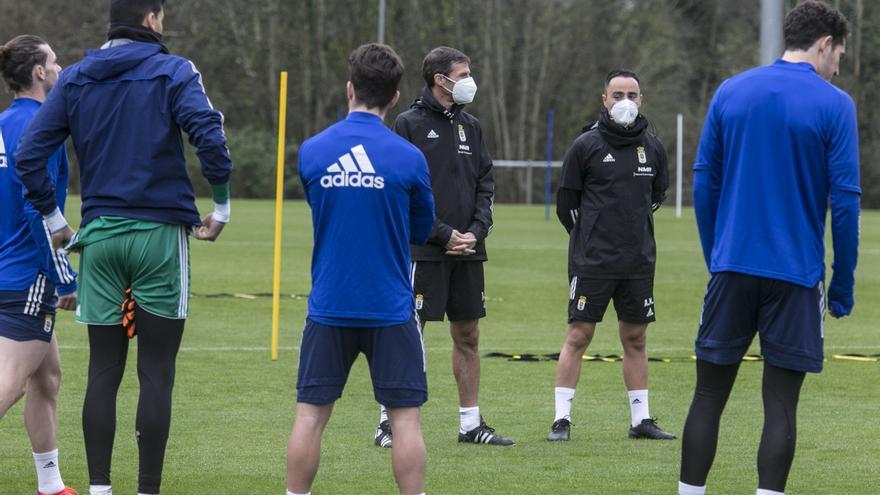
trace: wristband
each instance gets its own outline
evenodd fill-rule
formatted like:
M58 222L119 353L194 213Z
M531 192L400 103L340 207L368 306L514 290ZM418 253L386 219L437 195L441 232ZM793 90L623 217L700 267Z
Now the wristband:
M228 201L222 204L214 203L214 210L212 214L213 219L218 222L225 224L229 222L230 218L231 203L232 202Z
M45 222L51 233L55 233L69 226L66 220L58 207L56 207L54 211L48 215L43 216Z

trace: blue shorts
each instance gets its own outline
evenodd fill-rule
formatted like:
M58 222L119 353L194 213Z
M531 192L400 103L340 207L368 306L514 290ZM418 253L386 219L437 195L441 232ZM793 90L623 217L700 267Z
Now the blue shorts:
M0 336L19 341L41 340L50 343L54 331L55 309L57 299L55 295L55 286L45 275L39 274L32 285L27 289L20 291L0 291Z
M721 365L727 365L739 362L749 347L756 333L760 335L761 351L766 362L780 368L808 372L821 372L823 365L824 320L825 306L824 282L820 281L815 287L809 288L783 281L729 272L721 272L713 274L709 282L696 343L697 358Z
M389 408L418 407L427 402L427 384L423 341L418 325L414 318L404 324L387 327L361 328L326 326L307 319L301 344L297 384L297 401L312 404L331 404L340 398L352 366L360 352L365 355L369 365L376 401Z

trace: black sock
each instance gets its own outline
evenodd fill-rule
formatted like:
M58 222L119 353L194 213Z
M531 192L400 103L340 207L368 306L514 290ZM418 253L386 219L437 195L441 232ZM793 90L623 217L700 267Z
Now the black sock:
M763 378L762 394L764 407L764 425L758 455L759 488L780 492L784 491L794 456L796 441L796 413L800 390L806 373L775 367L765 363Z
M91 485L110 485L111 458L116 427L116 397L124 372L128 348L128 339L121 325L106 326L102 325L89 325L88 329L90 353L89 360L88 381L82 413L83 430L90 481Z
M693 486L704 486L716 452L718 438L720 419L734 384L740 363L729 365L716 365L704 360L698 360L696 386L694 396L685 425L682 438L682 455L680 475L680 481Z
M139 493L158 494L161 482L165 450L167 443L171 419L172 395L175 373L175 363L184 328L185 320L170 319L157 316L137 307L136 316L138 347L138 374L140 385L140 393L137 411L136 424L140 463L139 468Z

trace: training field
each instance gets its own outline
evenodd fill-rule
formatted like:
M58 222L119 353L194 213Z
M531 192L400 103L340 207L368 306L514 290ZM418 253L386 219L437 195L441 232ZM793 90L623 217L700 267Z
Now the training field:
M207 297L213 294L256 294L272 292L273 202L236 200L232 222L215 245L193 241L190 317L178 361L172 428L166 459L162 494L284 494L285 448L294 414L297 351L307 304L301 296L308 293L311 238L309 209L302 201L285 205L280 359L273 363L269 357L271 298ZM450 338L445 324L433 323L425 328L430 398L423 410L423 426L428 452L428 494L667 494L676 492L681 443L628 440L629 414L619 363L586 362L574 404L572 442L551 444L544 440L553 419L554 361L517 362L483 358L480 408L490 425L519 443L508 448L457 444L457 394L450 366ZM880 494L880 364L830 360L832 353L880 353L880 213L864 213L854 316L842 320L826 319L826 370L807 378L800 400L798 448L787 494ZM488 317L482 323L481 352L558 353L565 326L568 289L566 278L567 237L555 218L545 222L542 207L498 205L486 269ZM707 276L691 210L678 220L669 206L657 213L658 263L655 296L658 321L649 328L648 346L652 356L680 358L690 356ZM312 492L316 494L395 494L388 452L372 445L378 415L363 358L359 359L324 436L321 467ZM744 363L723 420L719 450L708 484L712 494L753 494L757 483L755 461L762 420L760 400L761 363ZM63 312L57 326L64 372L58 415L62 474L67 484L87 494L88 480L80 421L88 357L86 329ZM695 366L689 362L650 363L650 407L662 427L680 435L692 395ZM0 422L0 495L32 494L35 490L34 470L19 403ZM133 433L136 395L136 345L133 341L119 399L113 477L116 494L136 492L137 452ZM588 353L615 354L621 352L611 308ZM74 198L68 211L79 211Z

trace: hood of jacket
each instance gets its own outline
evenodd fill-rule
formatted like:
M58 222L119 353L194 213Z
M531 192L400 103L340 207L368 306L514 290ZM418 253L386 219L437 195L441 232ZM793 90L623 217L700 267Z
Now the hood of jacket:
M152 56L163 52L162 44L134 41L128 44L106 49L96 49L87 51L84 58L78 65L79 72L83 75L94 80L99 81L111 79L134 68Z

